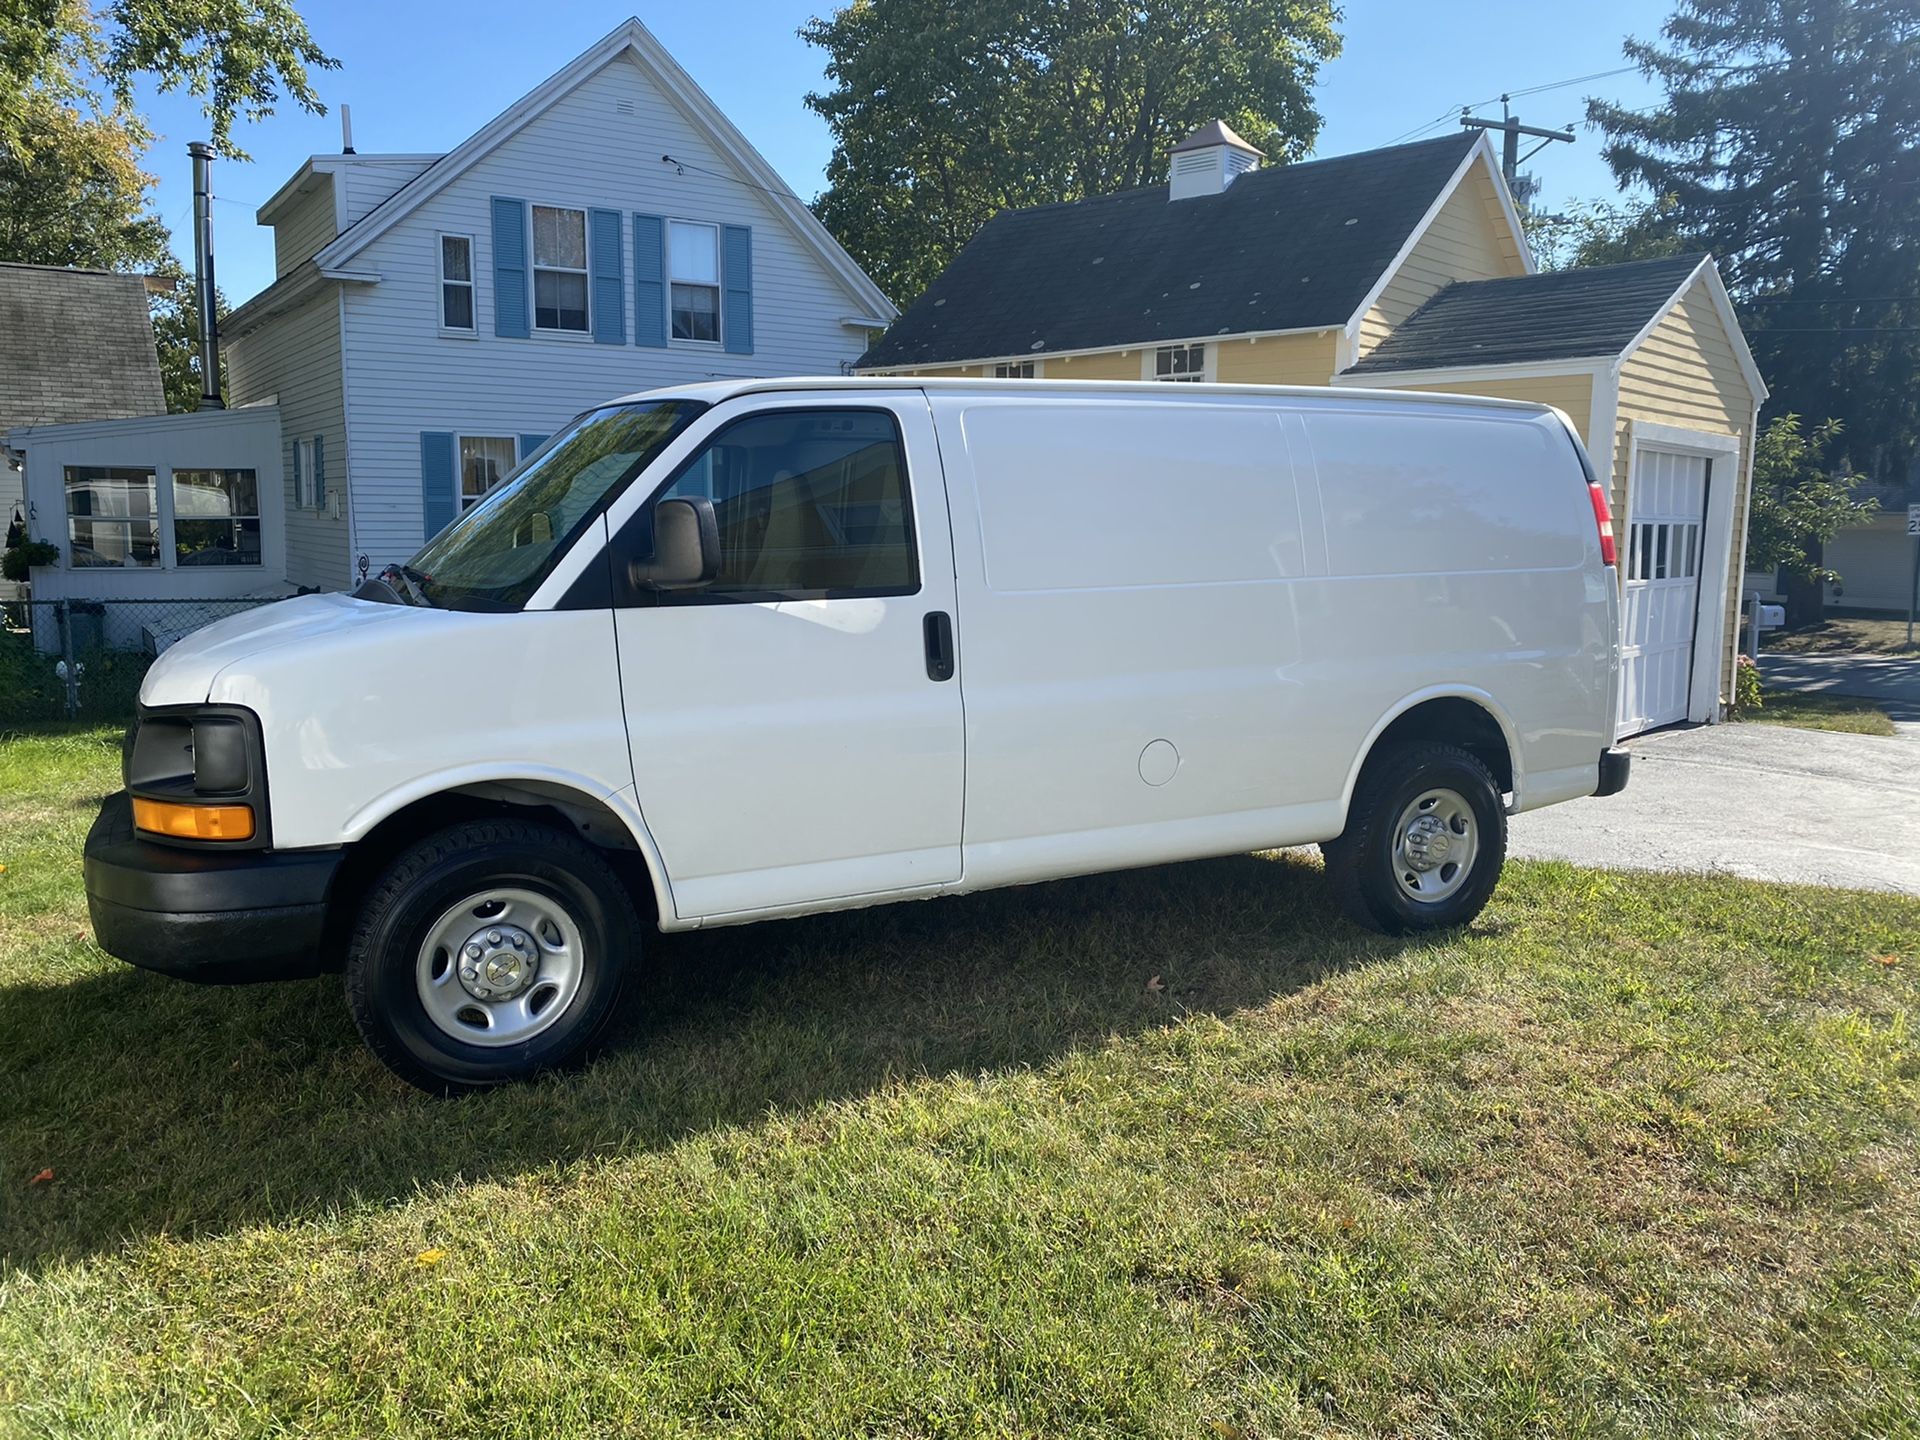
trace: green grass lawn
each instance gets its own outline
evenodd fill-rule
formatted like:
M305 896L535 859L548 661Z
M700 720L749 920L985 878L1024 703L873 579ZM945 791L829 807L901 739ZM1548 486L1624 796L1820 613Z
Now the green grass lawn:
M1906 619L1833 616L1817 625L1794 631L1763 632L1762 647L1769 652L1822 654L1826 653L1913 654L1917 651L1906 646Z
M15 737L0 752L0 1434L101 1436L1060 1435L1912 1435L1920 1432L1920 903L1883 896L1517 864L1470 934L1409 944L1363 935L1335 918L1311 862L1246 857L661 941L610 1053L584 1074L458 1102L433 1102L390 1079L356 1042L334 981L210 990L131 972L90 945L77 858L94 799L115 782L113 733Z
M1897 733L1896 727L1884 709L1870 699L1811 692L1767 691L1760 709L1742 714L1741 719L1754 722L1886 737Z

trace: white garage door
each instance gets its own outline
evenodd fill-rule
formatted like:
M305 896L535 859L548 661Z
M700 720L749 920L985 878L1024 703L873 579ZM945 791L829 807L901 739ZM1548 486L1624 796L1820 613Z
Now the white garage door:
M1702 548L1712 463L1708 457L1645 447L1639 449L1630 495L1630 524L1626 535L1620 733L1626 736L1687 718L1699 603Z

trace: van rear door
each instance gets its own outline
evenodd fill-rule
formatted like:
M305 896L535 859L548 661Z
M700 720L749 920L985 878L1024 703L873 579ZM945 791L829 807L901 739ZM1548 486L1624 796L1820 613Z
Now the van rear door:
M954 576L945 493L927 402L920 392L753 396L717 408L689 437L691 452L620 526L613 548L618 655L639 806L662 856L679 919L713 917L940 887L960 878L964 743L960 691L953 654ZM652 592L628 585L624 558L651 553L651 504L668 497L709 499L718 523L722 563L715 582L697 590Z

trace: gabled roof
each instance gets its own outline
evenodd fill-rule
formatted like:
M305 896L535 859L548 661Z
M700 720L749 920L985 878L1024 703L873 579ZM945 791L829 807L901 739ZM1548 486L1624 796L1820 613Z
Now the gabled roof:
M1429 299L1367 356L1343 373L1361 375L1620 355L1695 276L1707 257L1694 254L1618 264L1451 284Z
M140 276L101 271L0 263L0 354L0 435L15 427L163 414L166 403L149 315L146 284Z
M446 188L515 133L617 57L630 54L671 97L729 160L739 167L808 248L814 251L875 319L884 320L896 313L888 300L755 149L637 18L630 18L428 168L319 251L313 259L322 274L352 273L352 260L399 221Z
M894 368L1241 335L1344 327L1386 274L1483 142L1464 131L1429 141L1251 171L1220 194L1169 202L1167 185L1157 185L1106 197L1003 213L987 223L948 268L858 363L858 368Z
M1205 124L1184 139L1171 147L1169 153L1174 154L1223 145L1238 149L1255 155L1264 156L1264 152L1258 150L1224 122L1216 119Z

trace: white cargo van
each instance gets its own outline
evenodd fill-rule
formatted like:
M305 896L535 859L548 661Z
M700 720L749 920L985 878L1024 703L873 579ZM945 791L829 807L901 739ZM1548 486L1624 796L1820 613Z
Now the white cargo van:
M196 979L251 980L344 966L350 1007L370 1046L402 1076L435 1090L486 1086L579 1057L645 956L645 935L1318 841L1341 904L1360 923L1395 932L1462 925L1480 911L1501 872L1507 813L1622 788L1628 756L1610 748L1617 632L1611 527L1603 495L1565 418L1541 406L1451 397L1202 385L808 380L698 384L589 410L411 559L355 593L294 598L199 630L153 665L125 754L126 792L108 800L86 846L93 927L104 949L133 963Z

